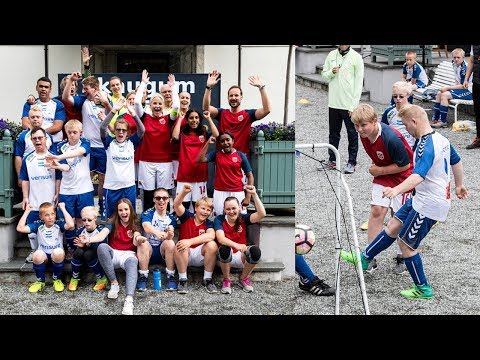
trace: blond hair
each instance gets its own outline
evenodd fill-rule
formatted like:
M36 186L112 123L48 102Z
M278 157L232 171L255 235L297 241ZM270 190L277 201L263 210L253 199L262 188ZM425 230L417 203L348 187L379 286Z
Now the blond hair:
M365 122L373 122L377 119L377 115L374 108L371 105L367 104L360 104L352 111L351 118L352 122L357 125L358 125Z
M416 121L422 120L426 122L428 122L428 116L424 109L421 107L417 105L416 105L407 104L402 107L398 113L398 117L402 118L411 119L415 118Z
M87 214L94 214L92 215L96 218L98 217L98 213L97 209L93 206L85 206L81 211L81 216L82 218L87 216Z
M42 118L43 116L43 112L41 106L37 104L33 104L35 105L31 105L28 115L30 116L33 112L41 112L42 114Z
M205 196L203 196L195 202L195 209L203 204L210 208L213 212L214 205L213 207L213 201L209 198Z
M53 208L54 210L54 205L52 203L48 202L43 202L39 207L39 215L43 215L48 209Z
M80 131L84 130L83 129L83 126L81 122L79 120L75 119L72 119L65 123L64 127L65 131L67 131L75 127Z
M394 83L392 87L392 91L393 93L395 89L401 90L399 91L404 92L408 95L406 96L410 96L412 92L411 85L405 81L398 81Z
M452 52L452 58L454 55L458 55L462 57L465 57L465 51L461 48L455 48Z

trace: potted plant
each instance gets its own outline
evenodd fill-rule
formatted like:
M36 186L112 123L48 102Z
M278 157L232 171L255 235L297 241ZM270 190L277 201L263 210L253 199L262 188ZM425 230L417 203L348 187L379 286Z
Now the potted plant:
M285 125L273 122L265 124L259 124L251 127L250 148L250 160L252 167L256 186L259 196L266 208L290 208L295 206L295 122Z

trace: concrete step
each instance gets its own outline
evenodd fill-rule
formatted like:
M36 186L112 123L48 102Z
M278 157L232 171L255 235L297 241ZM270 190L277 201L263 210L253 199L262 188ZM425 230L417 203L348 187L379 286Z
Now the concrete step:
M17 257L8 262L0 263L0 281L14 283L35 282L35 276L32 263L25 263L25 257ZM264 262L260 261L255 268L252 274L252 280L257 281L278 281L282 280L281 275L286 266L281 262ZM190 281L200 282L203 278L203 267L188 267L187 273ZM94 283L96 278L87 266L82 272L82 280L87 283ZM71 276L71 264L66 262L64 268L64 282L69 281ZM162 281L166 281L165 267L160 265L150 265L149 269L151 273L157 266L161 270L163 275ZM125 281L125 272L121 269L116 269L117 275L120 281ZM216 267L214 271L214 275L217 279L221 279L222 275L220 268ZM49 265L47 268L47 283L51 278L51 269ZM232 268L231 273L236 274L241 273L240 269Z
M309 87L320 89L328 91L328 82L324 80L324 78L319 74L296 74L296 82ZM361 97L360 101L370 101L370 92L364 89L363 88Z

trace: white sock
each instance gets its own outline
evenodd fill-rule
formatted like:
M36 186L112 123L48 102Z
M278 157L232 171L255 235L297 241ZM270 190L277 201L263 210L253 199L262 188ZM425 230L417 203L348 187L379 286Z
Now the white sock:
M138 271L140 275L142 275L146 277L148 277L149 273L149 272L148 268L147 270L140 270Z
M210 272L204 271L204 274L203 279L212 279L213 272Z
M179 279L187 279L187 272L184 272L180 273L179 271Z
M175 268L174 270L170 270L167 268L166 267L166 272L168 276L174 276L175 274Z

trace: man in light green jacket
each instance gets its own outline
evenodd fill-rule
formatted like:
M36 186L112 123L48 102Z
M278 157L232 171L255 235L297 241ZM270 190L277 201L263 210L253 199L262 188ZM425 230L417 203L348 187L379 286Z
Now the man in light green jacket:
M348 136L348 162L343 169L343 173L350 174L355 171L356 161L358 150L358 135L350 118L351 112L359 103L363 87L364 67L362 56L348 45L339 45L338 49L332 50L326 58L321 75L329 82L328 98L329 116L329 143L338 149L341 135L342 122L345 122ZM336 167L334 151L329 150L329 161L323 167L329 169L333 169Z

